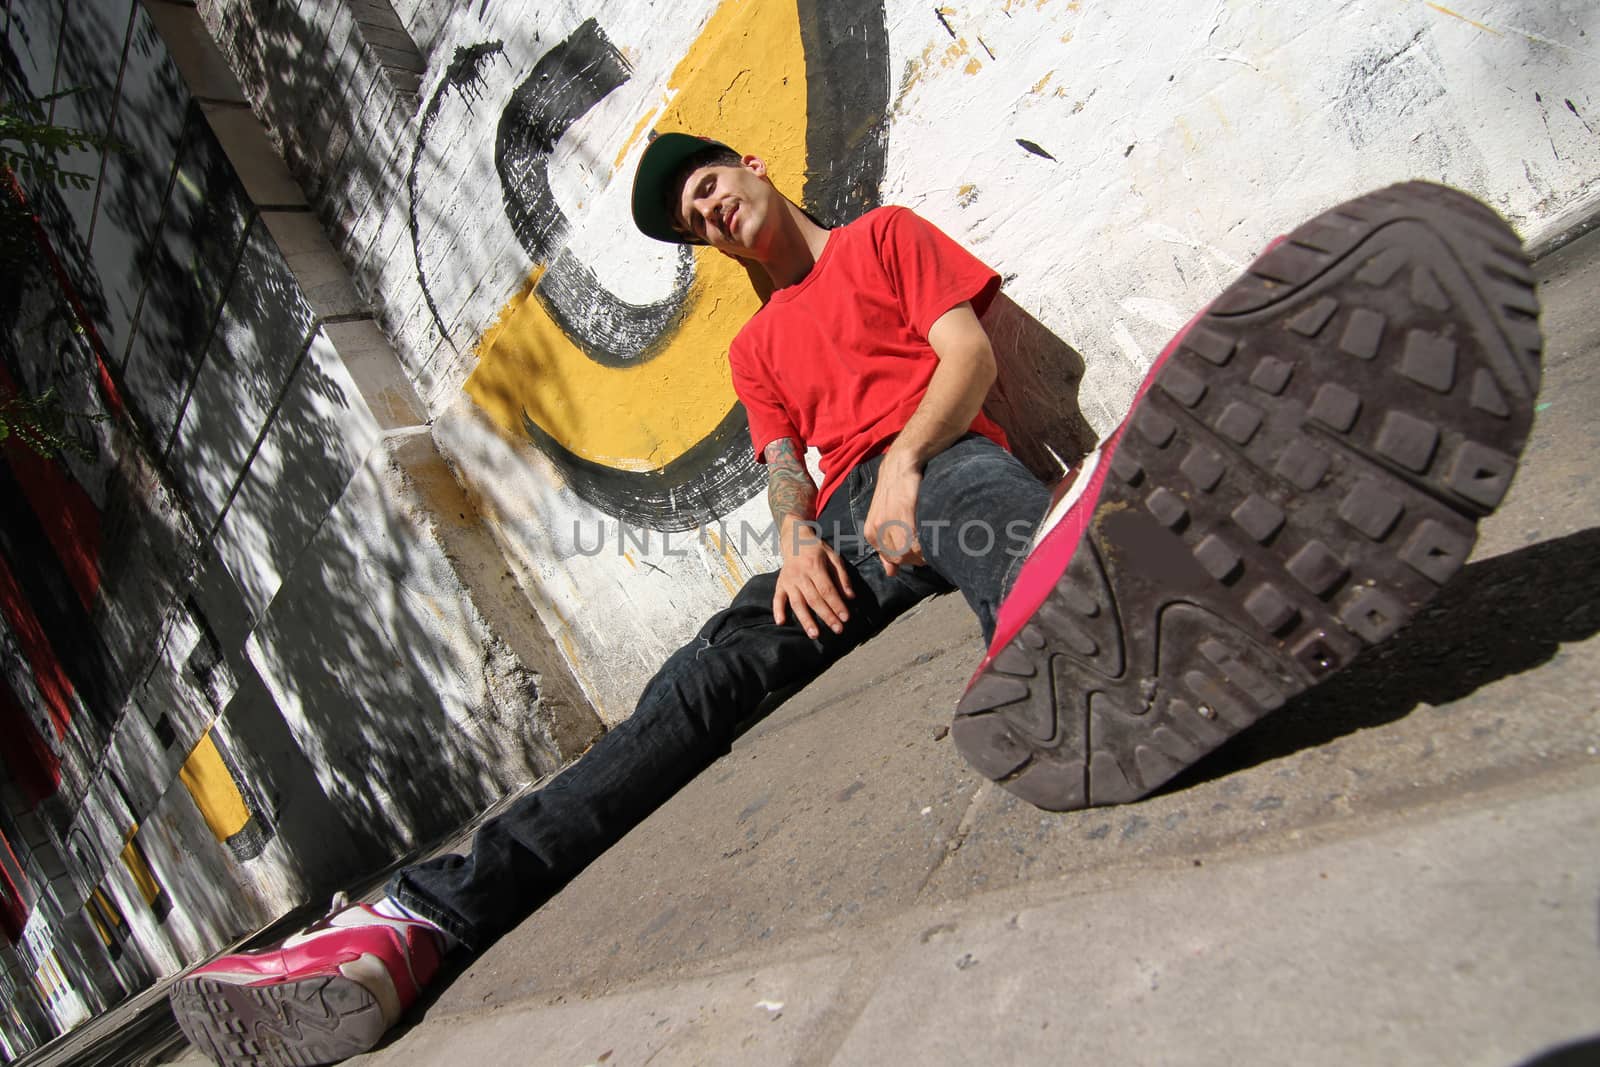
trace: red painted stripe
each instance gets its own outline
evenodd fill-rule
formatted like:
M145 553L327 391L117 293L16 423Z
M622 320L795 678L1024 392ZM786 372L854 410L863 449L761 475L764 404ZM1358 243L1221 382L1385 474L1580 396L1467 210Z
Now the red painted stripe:
M24 596L7 561L0 557L0 608L32 668L35 681L46 704L58 739L64 738L72 719L75 699L75 690L36 615Z
M0 747L9 773L27 798L31 809L58 791L61 779L61 766L59 757L49 746L7 682L0 677L0 728L6 739Z
M0 927L12 945L20 943L30 910L30 904L24 897L11 873L13 869L17 871L17 877L23 879L23 888L27 887L26 878L6 836L0 830L0 845L3 845L10 862L0 861Z
M86 612L92 614L96 595L101 582L100 559L103 544L101 516L97 507L82 486L72 479L62 465L39 455L13 437L0 446L0 452L10 467ZM17 387L6 368L0 364L0 398L15 395Z
M76 321L90 342L97 361L97 381L104 400L111 412L120 419L126 415L126 407L105 358L106 347L98 334L93 318L89 315L77 290L54 248L47 231L38 216L30 211L36 242L51 268L59 289L72 307ZM26 209L29 202L25 192L12 169L0 164L0 173L9 189L10 194Z

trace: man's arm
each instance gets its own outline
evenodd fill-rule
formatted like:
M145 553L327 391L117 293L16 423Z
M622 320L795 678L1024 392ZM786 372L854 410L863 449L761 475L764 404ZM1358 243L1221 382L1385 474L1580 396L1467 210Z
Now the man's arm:
M835 550L821 538L814 524L817 490L793 438L783 438L768 444L762 452L767 464L769 506L778 531L782 562L773 601L774 621L782 626L790 612L813 640L819 635L817 619L838 634L848 617L843 598L854 597L845 566Z
M894 575L900 566L923 563L916 532L916 504L924 465L966 432L978 414L997 373L989 337L969 302L963 302L939 317L929 329L928 340L939 360L922 401L883 457L864 532L867 541L877 549L888 574Z

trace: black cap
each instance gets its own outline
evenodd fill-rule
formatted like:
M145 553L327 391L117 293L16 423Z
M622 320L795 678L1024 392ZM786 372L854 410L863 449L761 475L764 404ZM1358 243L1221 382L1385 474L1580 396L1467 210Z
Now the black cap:
M734 150L721 142L684 133L666 132L658 135L648 144L637 167L632 192L632 214L637 228L647 236L666 242L680 244L697 244L677 228L674 214L667 204L667 194L677 190L668 190L666 186L690 157L711 149Z

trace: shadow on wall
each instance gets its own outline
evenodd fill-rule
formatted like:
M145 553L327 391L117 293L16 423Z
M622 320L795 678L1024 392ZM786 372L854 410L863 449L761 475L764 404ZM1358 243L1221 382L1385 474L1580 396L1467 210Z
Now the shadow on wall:
M239 757L267 775L257 791L273 797L273 817L308 831L294 846L312 872L349 871L466 819L511 785L506 774L550 764L543 742L494 702L484 709L453 706L460 693L484 690L484 642L440 632L457 611L448 564L386 491L387 463L370 416L259 219L255 219L199 113L193 109L165 226L151 254L162 275L196 279L147 301L148 344L134 349L127 367L129 382L173 383L170 409L134 386L132 398L158 441L171 441L162 458L197 515L202 537L222 563L195 606L232 655L239 655L247 638L275 702L237 700L222 719L225 730L271 744L270 759L239 745ZM336 841L318 839L313 828L328 802L305 788L307 755L333 808L356 842L356 855L339 862L317 852L340 850ZM289 749L278 727L232 720L283 714L298 751ZM190 337L183 324L197 311L217 325L208 337ZM271 40L280 42L308 29L279 26ZM240 205L218 219L214 203ZM536 696L530 676L524 696L530 706Z
M450 621L471 611L463 604L449 562L398 502L405 491L347 374L318 331L292 341L280 324L300 313L298 293L283 288L289 274L268 243L242 258L171 455L172 467L202 497L210 484L233 485L216 525L215 548L224 566L204 613L245 642L299 748L311 759L321 785L363 854L389 856L424 837L466 820L504 791L508 767L536 768L552 762L543 742L517 714L538 695L529 675L522 700L464 706L464 694L487 692L488 634L446 632ZM287 806L302 798L279 790Z
M49 190L30 190L134 419L132 425L92 424L87 455L54 463L61 485L88 487L103 546L92 561L100 585L79 619L45 619L45 636L95 723L115 724L131 694L155 741L120 765L140 771L140 784L116 783L116 793L139 798L134 823L161 809L180 823L163 877L197 923L231 935L238 887L195 854L176 771L217 714L252 795L262 797L263 819L285 830L289 869L314 886L352 873L470 817L511 785L553 762L549 743L520 718L537 696L534 676L516 672L488 634L443 632L471 607L457 603L449 562L389 493L392 472L370 416L200 113L183 91L141 8L132 6L133 31L125 50L95 23L97 8L73 5L61 38L74 76L91 85L80 124L110 129L127 147L105 162L104 187L85 203ZM24 338L56 284L46 270L0 300L0 355L31 393L68 379L91 396L91 365L61 364L55 346ZM61 544L41 535L6 542L26 548L11 569L31 575L59 572ZM234 681L224 693L193 672L200 634L214 635ZM271 41L300 57L311 29L287 13ZM31 523L63 510L47 491L6 516ZM96 768L108 731L74 734L89 749L77 763ZM5 91L27 89L8 51ZM288 78L306 71L305 61L270 68ZM85 782L57 801L75 811ZM127 67L120 85L111 82L125 51Z
M473 635L441 635L437 619L448 612L446 582L429 582L447 564L383 498L381 453L356 474L347 493L295 565L252 638L252 655L271 678L272 693L299 743L313 759L322 785L344 816L353 838L387 855L467 819L501 794L508 784L497 771L516 758L527 768L551 762L514 707L491 699L481 709L459 706L460 693L483 689L484 680L464 676L481 670ZM532 678L527 680L526 704L532 706L535 696Z
M1002 292L992 303L983 320L996 354L997 380L984 409L1005 429L1015 455L1040 479L1051 485L1095 445L1097 436L1079 408L1078 391L1085 370L1082 357Z
M516 714L536 701L535 680L527 676L521 698L463 707L461 694L486 691L484 635L444 633L442 622L459 614L449 564L394 499L391 467L349 378L312 323L281 261L255 225L221 297L217 328L190 370L187 355L152 345L145 357L180 359L174 376L188 376L165 464L202 527L203 575L183 613L195 627L214 633L238 688L209 709L236 743L235 755L306 888L319 890L474 815L513 783L507 776L552 764L548 744ZM232 913L216 895L228 886L184 885L185 909L224 923ZM170 708L196 695L173 692L140 696L152 709ZM196 715L171 749L186 752L203 720ZM193 654L180 646L168 652L193 666ZM194 682L168 676L169 691Z
M105 303L96 313L94 323L113 366L122 364L140 297L152 292L143 285L150 237L160 221L174 158L184 133L188 94L148 15L139 4L88 6L66 3L58 49L58 86L84 86L81 96L72 98L81 117L115 146L98 161L100 175L94 195L88 265L104 291Z

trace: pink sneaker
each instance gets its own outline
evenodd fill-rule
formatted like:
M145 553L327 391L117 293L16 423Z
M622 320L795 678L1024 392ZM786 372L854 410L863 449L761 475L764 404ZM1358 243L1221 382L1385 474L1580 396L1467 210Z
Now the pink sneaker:
M1125 418L1048 517L998 617L995 638L957 709L952 738L974 768L1040 808L1068 810L1141 798L1235 734L1399 630L1466 562L1480 521L1504 499L1532 423L1542 348L1534 283L1518 238L1494 212L1459 191L1411 182L1358 198L1313 219L1273 246L1164 350Z
M331 1063L372 1048L405 1012L437 971L441 954L439 933L425 923L382 916L363 903L341 909L270 949L220 957L190 972L173 986L169 997L179 1025L193 1044L222 1067Z

